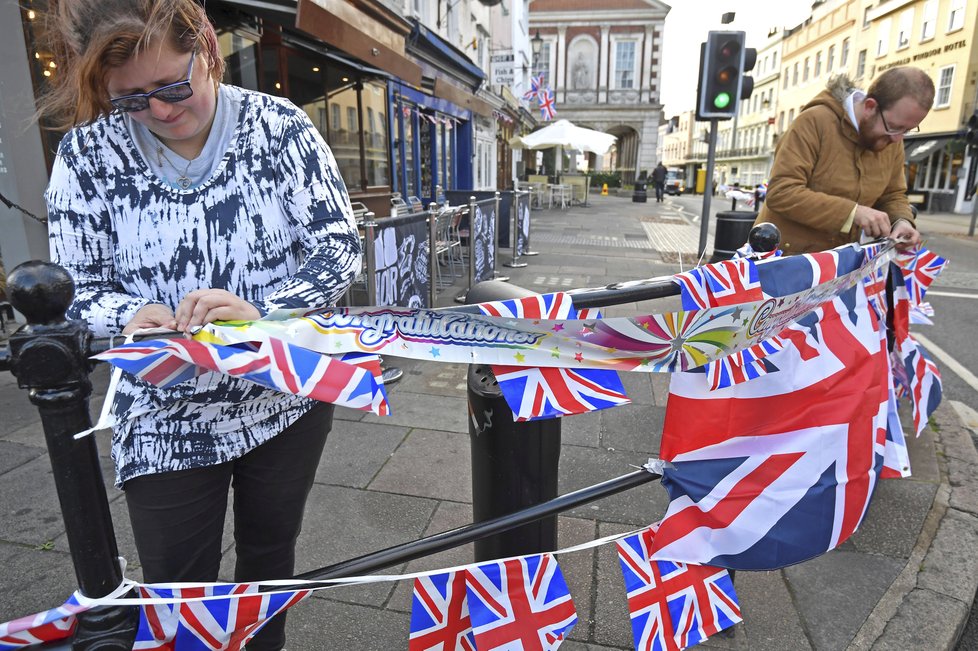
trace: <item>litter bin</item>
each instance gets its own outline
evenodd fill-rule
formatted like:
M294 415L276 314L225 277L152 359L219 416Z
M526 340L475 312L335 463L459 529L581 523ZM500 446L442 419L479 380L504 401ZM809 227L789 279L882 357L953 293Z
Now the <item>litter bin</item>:
M632 198L632 202L639 202L643 203L647 202L647 182L643 180L639 180L635 182Z
M754 222L757 217L757 213L750 211L721 211L716 214L716 224L713 255L710 261L716 262L732 258L736 250L748 241L748 237Z

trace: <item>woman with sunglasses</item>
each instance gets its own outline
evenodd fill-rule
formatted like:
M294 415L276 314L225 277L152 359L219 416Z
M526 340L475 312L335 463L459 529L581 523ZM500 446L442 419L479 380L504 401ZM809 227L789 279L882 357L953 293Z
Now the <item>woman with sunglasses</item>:
M221 84L224 65L214 30L197 0L52 0L49 27L59 63L59 82L40 109L72 129L62 140L47 192L52 257L70 271L78 288L68 316L87 320L95 334L105 336L153 326L185 331L215 320L256 319L274 308L335 304L360 268L360 245L349 199L331 152L304 112L286 100ZM249 383L209 373L169 389L159 389L124 374L119 385L112 448L117 483L125 492L145 582L218 580L229 486L234 486L233 512L236 561L234 581L287 578L294 573L295 546L304 508L332 420L332 406L266 390ZM249 644L248 649L281 649L284 643L284 617L268 623Z

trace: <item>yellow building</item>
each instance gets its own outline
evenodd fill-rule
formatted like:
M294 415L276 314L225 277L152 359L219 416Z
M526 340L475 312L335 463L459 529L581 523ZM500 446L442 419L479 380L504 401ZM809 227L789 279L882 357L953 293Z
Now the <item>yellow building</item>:
M968 165L964 143L958 135L976 109L976 90L975 77L978 72L978 51L975 46L978 12L975 0L906 0L883 2L865 8L862 43L867 52L867 75L871 77L895 66L909 65L924 69L935 82L936 94L933 108L920 126L920 133L911 134L904 140L908 166L908 185L927 210L949 212L970 212L970 202L963 201Z

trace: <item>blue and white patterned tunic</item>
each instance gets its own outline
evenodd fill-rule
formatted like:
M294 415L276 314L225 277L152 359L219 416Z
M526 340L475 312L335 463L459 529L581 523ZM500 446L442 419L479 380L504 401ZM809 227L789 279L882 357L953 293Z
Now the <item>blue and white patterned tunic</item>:
M114 114L72 131L63 139L47 192L52 258L67 269L76 282L76 296L68 315L87 320L96 336L118 334L142 306L153 301L174 309L187 293L202 288L223 288L266 311L280 307L334 305L361 267L361 247L348 195L330 150L304 112L286 100L243 89L221 87L236 94L240 109L232 142L211 177L195 187L183 191L156 177L136 150L123 115ZM112 452L117 468L116 485L140 475L212 465L236 458L279 433L311 407L312 402L211 372L169 389L159 389L123 373L118 390Z

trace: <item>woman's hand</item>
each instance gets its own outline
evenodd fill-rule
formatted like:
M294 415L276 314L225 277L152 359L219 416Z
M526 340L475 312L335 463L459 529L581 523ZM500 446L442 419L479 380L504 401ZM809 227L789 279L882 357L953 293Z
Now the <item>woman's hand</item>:
M176 323L173 312L168 306L157 303L148 303L138 310L130 321L123 329L123 334L129 334L139 329L163 327L167 328L176 329Z
M199 290L190 293L180 302L175 313L176 324L175 329L184 332L217 320L257 320L261 316L257 308L250 303L225 290L211 288Z

